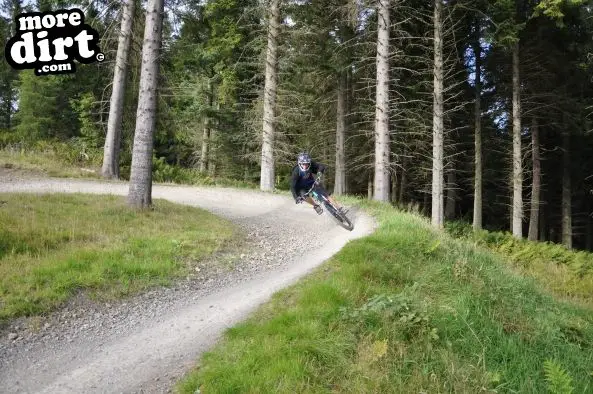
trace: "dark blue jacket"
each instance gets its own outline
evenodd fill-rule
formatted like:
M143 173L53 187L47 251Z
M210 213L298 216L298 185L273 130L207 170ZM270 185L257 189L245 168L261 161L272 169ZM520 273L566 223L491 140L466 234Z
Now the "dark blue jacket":
M290 186L293 197L296 200L298 196L297 191L298 190L306 188L310 188L313 184L315 180L314 175L319 172L323 173L327 167L324 164L313 161L311 161L310 171L309 171L307 176L303 177L297 164L293 167Z

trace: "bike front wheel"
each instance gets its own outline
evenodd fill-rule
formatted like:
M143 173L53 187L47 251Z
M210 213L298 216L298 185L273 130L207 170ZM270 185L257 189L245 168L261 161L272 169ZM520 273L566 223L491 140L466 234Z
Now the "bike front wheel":
M324 205L327 211L331 213L332 215L342 227L349 231L353 230L354 226L350 220L344 213L340 212L337 208L333 206L330 201L326 200L325 199L324 204Z

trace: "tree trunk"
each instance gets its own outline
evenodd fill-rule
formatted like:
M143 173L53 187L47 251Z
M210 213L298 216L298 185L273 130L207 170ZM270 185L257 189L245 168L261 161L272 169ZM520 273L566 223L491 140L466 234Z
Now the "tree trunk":
M401 172L401 176L399 192L399 196L398 201L400 205L406 204L405 203L405 192L407 179L406 178L406 172L405 167L403 167ZM402 161L402 166L404 166L406 161Z
M532 189L530 213L530 221L528 235L528 240L532 241L536 241L538 240L540 209L541 170L539 139L539 130L537 120L535 117L533 121L531 133L532 139L532 168L533 174Z
M214 119L214 122L211 118L210 123L210 128L208 162L208 175L213 178L216 176L217 165L218 163L217 157L217 153L219 149L218 132L220 129L220 124L218 119ZM210 103L212 109L213 104L214 106L213 110L219 113L220 109L220 103L218 102L214 103L214 94L213 90L211 96L212 100Z
M337 101L337 114L336 137L335 177L334 190L334 195L341 195L346 193L346 179L345 156L345 145L346 123L346 108L347 94L346 73L340 73L338 82Z
M206 173L208 166L208 153L209 149L210 131L210 121L207 116L204 120L203 133L201 149L200 166L200 173Z
M247 146L244 142L242 148L242 152L243 172L243 179L245 182L249 181L250 171L250 165L249 161L247 158L248 151Z
M593 212L591 212L591 203L589 198L587 195L586 199L587 203L586 204L586 242L585 249L589 251L593 251Z
M18 86L19 70L11 69L6 80L6 84L4 88L6 92L6 109L5 128L8 130L12 129L14 122L14 112L13 103L18 97L18 91L17 93ZM10 28L11 36L14 37L17 32L17 16L22 13L22 0L11 0L5 4L9 8L10 14Z
M5 102L4 103L4 116L3 123L0 127L1 127L9 131L12 127L13 111L13 103L16 97L15 86L15 82L18 77L14 72L18 71L13 69L7 72L10 74L4 78L6 79L3 81L4 85L5 92L3 94Z
M475 161L474 190L473 221L473 229L478 230L482 229L483 210L482 199L482 186L483 182L482 173L482 141L481 118L481 52L479 27L478 23L477 30L477 37L474 46L475 68L475 97L474 116L475 138L474 144L475 146Z
M523 176L522 172L521 135L521 116L520 93L519 56L519 44L518 42L513 46L512 55L512 68L513 102L512 106L513 118L513 173L512 177L513 185L512 216L512 232L515 237L522 238L522 223L523 217L522 194L522 186Z
M17 16L23 12L23 0L10 0L4 4L10 3L10 25L11 37L15 36L18 30L17 25Z
M217 133L216 128L210 128L209 145L210 149L208 154L209 158L207 165L207 172L210 177L214 177L216 173L216 165L217 137Z
M401 207L405 205L405 192L407 179L406 178L406 168L407 162L406 157L407 153L407 149L404 147L402 160L401 167L401 176L399 188L399 194L398 201Z
M119 157L122 131L123 109L125 96L127 73L127 65L132 33L132 29L135 7L135 0L126 0L125 4L122 10L121 28L118 43L118 47L115 64L111 98L107 131L104 148L104 156L102 168L102 177L110 179L115 179L119 178Z
M391 173L391 201L394 205L398 203L397 197L398 199L397 186L398 180L397 173L397 169L393 169L395 170Z
M456 174L454 169L453 169L447 173L447 194L445 208L445 218L448 220L455 220L456 207L457 195Z
M369 175L368 179L368 183L367 192L368 198L369 200L372 199L373 195L373 181L371 176Z
M12 110L12 100L13 102L12 93L12 81L7 81L7 91L8 89L6 100L4 104L5 104L5 116L4 121L2 127L8 130L12 129L11 128Z
M209 162L208 158L209 154L209 146L211 130L211 120L209 114L206 114L204 121L203 135L202 140L201 152L200 163L200 172L203 173L207 172ZM211 111L213 108L213 92L212 83L210 79L208 79L207 87L208 103L208 109Z
M562 193L562 244L566 247L570 249L572 248L572 220L571 197L570 159L570 135L568 130L566 129L567 125L565 123L563 133L563 170Z
M541 203L545 200L543 188L540 192L540 203L539 208L540 212L539 225L539 241L547 241L549 238L548 228L547 223L548 223L547 216L548 216L546 203Z
M375 130L375 161L374 184L374 199L380 201L389 202L389 180L390 147L389 136L389 41L390 19L390 0L378 0L378 27L376 64L377 74L376 99Z
M162 27L164 0L148 0L142 54L142 69L141 69L139 94L133 150L128 198L128 205L137 208L144 208L152 205L152 163L154 132L156 120L157 94L159 67L159 55L162 37Z
M443 228L444 222L444 211L443 184L444 180L443 165L443 152L444 148L443 143L443 65L442 50L443 52L441 15L442 9L442 0L435 0L434 5L434 78L433 107L433 150L432 183L432 207L431 211L432 217L432 225L438 228Z
M264 94L263 135L261 161L260 188L263 191L273 191L275 183L274 154L274 140L276 120L275 108L276 104L277 76L277 65L278 39L280 23L280 15L279 4L280 0L271 0L269 12L268 41L267 46L266 69Z

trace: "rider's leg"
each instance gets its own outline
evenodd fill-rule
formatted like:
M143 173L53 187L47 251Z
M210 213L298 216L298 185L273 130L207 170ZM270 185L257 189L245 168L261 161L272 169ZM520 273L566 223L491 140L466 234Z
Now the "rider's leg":
M336 206L337 208L338 206L338 209L342 207L332 196L328 196L328 198L332 204Z
M305 199L314 209L316 212L316 213L320 215L323 211L321 207L315 202L311 196L306 196ZM302 196L305 192L303 189L300 193L301 195Z
M315 203L312 197L310 195L305 197L305 201L309 203L310 205L315 206ZM303 189L299 190L298 189L298 193L301 197L302 196L307 192Z
M342 207L333 197L329 195L329 194L324 188L320 186L322 190L325 194L330 202L339 209L343 208Z

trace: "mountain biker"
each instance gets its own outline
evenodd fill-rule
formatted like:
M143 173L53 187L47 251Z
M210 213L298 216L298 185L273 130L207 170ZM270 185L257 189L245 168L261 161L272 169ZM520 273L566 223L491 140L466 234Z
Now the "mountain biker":
M303 197L304 194L311 189L316 180L313 174L323 174L327 167L321 163L313 161L307 152L300 152L297 157L297 164L293 169L291 179L291 191L296 203L299 204L304 201L306 201L313 206L314 210L320 215L322 214L323 210L320 205L315 203L311 196ZM318 187L322 193L328 196L329 200L340 210L343 209L329 195L320 183Z

